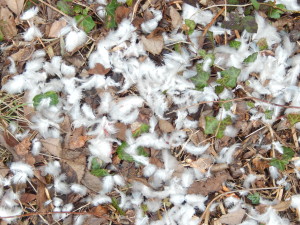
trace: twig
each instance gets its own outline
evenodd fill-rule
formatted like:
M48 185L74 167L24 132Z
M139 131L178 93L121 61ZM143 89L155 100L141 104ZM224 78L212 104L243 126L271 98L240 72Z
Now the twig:
M213 199L210 202L207 206L200 218L199 225L201 225L201 223L203 219L207 213L211 206L215 201L219 199L225 195L233 193L241 192L246 191L253 191L266 190L279 189L282 187L268 187L264 188L254 188L239 190L231 191L223 193L217 196Z
M202 34L202 37L204 37L209 29L215 22L218 17L224 12L226 7L223 7L218 13L211 21L207 26L206 24L206 28L205 26L204 30Z
M72 18L63 12L59 10L53 6L46 2L42 0L37 0L39 1L52 9L57 12L68 18Z
M131 23L133 21L138 8L139 3L140 5L141 0L138 0L135 4L133 8L132 16L131 19Z

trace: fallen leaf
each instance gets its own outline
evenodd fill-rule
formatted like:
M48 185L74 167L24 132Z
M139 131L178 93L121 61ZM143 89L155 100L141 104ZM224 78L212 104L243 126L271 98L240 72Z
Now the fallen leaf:
M118 24L123 20L123 19L128 17L130 13L130 9L127 7L123 6L119 6L119 8L118 6L115 12L115 19Z
M160 119L158 124L161 131L168 133L170 133L174 131L175 129L174 127L169 121L163 120Z
M0 10L0 29L3 34L5 39L11 39L15 36L17 35L17 30L15 20L13 15L9 9L5 7L1 7Z
M98 63L96 63L95 67L91 69L88 70L88 73L91 74L96 74L103 75L107 74L110 70L110 68L105 68L102 64Z
M95 192L99 192L102 188L102 183L100 179L100 178L97 177L92 175L90 172L86 172L84 175L84 176L81 182L82 182L83 185Z
M108 208L100 205L97 206L92 208L91 209L90 211L94 216L101 217L106 214L108 214Z
M213 176L205 180L195 181L188 189L188 194L200 194L205 196L212 192L220 191L222 188L222 184L227 180L231 178L231 177L228 171L222 171L214 174L213 175Z
M182 23L182 19L179 12L173 7L170 7L170 14L172 27L175 28L181 27Z
M20 202L23 203L29 203L36 199L36 195L35 194L27 193L23 193L20 198Z
M161 53L164 43L162 35L150 38L146 38L145 36L142 36L141 40L146 51L147 51L153 54L153 55L157 55Z
M31 137L26 137L28 138L23 139L20 143L15 146L15 150L16 152L19 156L23 156L27 154L29 151L31 145L30 138Z
M5 164L1 161L0 162L0 176L5 177L8 173L10 171Z
M264 173L264 170L270 167L269 162L269 161L258 158L254 158L252 161L253 164L255 168L253 168L261 173Z
M272 208L279 212L287 210L290 206L291 204L291 199L287 201L282 201L275 205L272 205Z
M70 166L74 171L77 176L77 180L76 182L80 183L84 175L85 171L86 161L86 157L84 155L80 155L76 160L65 160L64 162Z
M244 217L246 212L245 211L244 209L239 208L239 209L233 212L231 212L227 214L221 216L219 220L220 223L224 224L233 225L240 224L242 222L243 218Z
M195 161L194 161L190 163L190 167L194 168L201 172L201 173L205 173L208 168L210 168L213 162L213 160L211 158L207 157L202 157L204 158L200 158Z
M115 123L115 125L114 125L117 130L116 136L119 140L126 141L126 135L127 125L126 125L123 123Z
M17 16L19 16L22 10L24 4L24 0L6 0L6 3L10 10L14 12Z
M31 48L23 48L21 49L17 52L11 55L11 57L15 62L19 62L24 61L28 59L29 59L32 54L32 52L35 50Z
M91 138L88 136L81 136L77 137L71 137L69 141L69 149L73 150L79 148L83 147L85 145L86 141L90 140Z
M59 157L61 157L62 150L61 143L59 139L60 138L49 138L45 139L41 140L41 141L43 148L53 155Z
M59 37L60 36L60 32L62 28L64 28L67 24L66 20L65 19L61 19L57 21L56 21L53 23L52 24L49 31L48 37L55 38Z

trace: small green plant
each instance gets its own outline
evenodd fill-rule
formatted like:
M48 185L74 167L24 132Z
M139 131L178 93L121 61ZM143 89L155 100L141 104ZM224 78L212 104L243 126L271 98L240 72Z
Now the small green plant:
M236 49L239 49L240 45L241 47L241 42L239 41L233 40L229 42L229 46Z
M294 152L292 149L287 147L283 146L283 153L281 159L275 158L271 159L270 164L270 165L275 167L282 171L284 171L286 166L289 162L289 160L291 160L295 153Z
M49 98L51 99L50 104L51 105L57 105L59 101L59 99L57 93L53 91L50 91L46 92L42 94L36 95L33 99L33 106L36 108L40 103L43 99Z
M93 158L91 164L91 171L90 171L92 175L99 177L102 177L110 175L108 170L107 170L103 168L102 169L100 163L97 158Z
M124 216L125 214L125 213L121 208L119 205L118 200L114 197L111 198L112 202L112 206L116 209L119 214Z
M189 35L191 35L194 31L196 27L196 25L195 21L187 19L185 19L185 24L188 28L187 32L185 32Z
M141 124L139 128L138 128L133 132L132 136L136 138L137 137L141 135L143 133L147 133L149 130L150 126L146 124L142 123L144 124Z
M197 90L203 90L204 87L208 86L207 80L208 82L210 75L211 74L203 70L203 64L201 63L199 64L197 64L196 67L197 75L191 78L191 81L194 83Z
M105 9L106 11L106 16L105 21L106 27L110 29L112 28L116 28L117 26L117 24L115 16L115 12L118 6L120 6L120 4L116 1L118 0L111 0L109 4L108 3Z
M256 33L258 28L256 21L254 16L248 16L242 17L234 13L232 13L229 21L223 21L222 25L220 25L224 28L233 30L237 30L241 31L245 30L250 33Z
M274 2L269 2L267 3L272 5L270 6L267 14L268 16L269 17L273 19L278 19L280 18L282 14L284 14L286 10L285 5L281 4L276 4L276 6Z
M274 115L274 110L265 110L264 114L265 112L265 118L269 120L272 119L273 113Z
M227 126L232 124L232 121L230 116L228 116L224 119L220 121L218 120L214 117L210 116L206 116L205 119L205 134L211 134L216 135L216 138L221 138L224 136L224 132Z
M288 114L287 117L287 118L289 122L292 126L299 122L300 122L300 114L290 113L292 114Z
M255 192L257 193L251 194L250 193L247 197L250 201L251 199L252 204L256 204L255 205L259 204L260 200L260 196L259 193Z
M221 73L222 78L218 79L217 82L218 83L227 88L233 88L235 87L237 83L237 79L241 71L241 70L234 67L230 67L230 68L223 71Z
M259 52L256 52L250 55L246 58L245 58L243 62L245 63L249 63L253 62L257 59L258 53Z

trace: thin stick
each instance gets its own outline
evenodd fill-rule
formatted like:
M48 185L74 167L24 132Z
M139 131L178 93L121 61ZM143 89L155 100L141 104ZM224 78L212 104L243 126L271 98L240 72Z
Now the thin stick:
M201 225L201 223L203 219L207 213L213 203L214 202L219 199L225 195L229 194L234 193L245 191L253 191L266 190L279 189L282 187L271 187L267 188L254 188L239 190L231 191L223 193L217 196L213 199L210 202L207 206L205 210L201 216L200 218L199 225Z
M223 7L218 13L211 21L207 26L206 24L206 28L205 26L204 30L202 34L202 37L204 37L208 31L210 27L214 24L217 18L224 12L226 7Z
M140 5L141 0L138 0L135 4L133 8L132 16L131 19L131 23L133 21L138 8L139 3Z
M68 18L72 18L71 17L59 10L53 6L46 2L42 0L37 0L39 1L52 9L57 12L63 15Z

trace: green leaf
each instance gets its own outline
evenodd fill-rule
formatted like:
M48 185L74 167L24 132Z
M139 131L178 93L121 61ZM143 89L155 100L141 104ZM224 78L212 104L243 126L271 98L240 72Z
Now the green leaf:
M181 44L180 43L176 43L174 46L174 50L179 53L181 53Z
M108 171L108 170L101 168L97 168L99 169L92 169L90 172L91 174L98 177L102 177L110 175Z
M217 84L218 83L228 88L234 88L236 85L237 79L241 71L241 70L234 67L230 67L230 68L221 72L222 78L217 80Z
M247 32L252 33L256 33L258 28L258 25L257 24L254 16L245 16L244 18L243 16L242 23Z
M284 14L286 9L285 6L286 5L280 4L276 4L274 7L270 7L268 11L268 14L267 15L271 18L275 19L279 19L280 18L282 14Z
M257 45L258 46L260 51L268 49L268 45L266 39L267 38L262 38L258 40Z
M222 107L224 107L225 110L229 110L230 108L233 104L230 100L229 102L219 102L219 106ZM225 101L230 99L220 99L220 101Z
M258 53L259 52L256 52L250 55L246 58L245 58L243 62L245 63L249 63L253 62L257 59Z
M112 199L112 205L117 211L120 215L124 216L125 214L125 213L119 206L118 200L114 197L110 198Z
M292 159L295 153L293 150L293 149L283 146L283 153L282 157L284 160L288 160Z
M78 14L81 14L83 10L83 9L80 5L76 5L73 7L73 11Z
M215 93L218 94L222 93L224 89L224 86L218 85L216 86L215 87Z
M141 124L139 128L136 129L133 133L133 137L137 137L141 135L143 133L147 133L149 130L150 126L146 124Z
M246 104L248 107L253 108L255 107L255 103L251 101L247 101Z
M68 15L74 14L73 13L72 7L65 1L61 0L57 2L57 8L64 13Z
M146 149L140 146L137 148L137 153L140 157L141 156L149 157L149 155L147 151L144 150Z
M273 158L272 160L271 158L270 165L275 167L282 171L286 170L285 169L285 167L288 163L288 160L284 159L281 160L276 158Z
M88 33L95 27L95 23L92 18L91 16L78 15L74 17L80 28L81 28L87 33Z
M292 113L293 114L289 114L288 113L287 118L289 122L292 126L299 122L300 122L300 114L296 114Z
M191 80L195 85L197 90L201 90L208 85L207 81L209 80L210 74L210 73L203 71L203 64L198 64L196 65L197 75L191 78Z
M193 33L196 27L196 25L195 21L187 19L185 19L185 23L189 29L188 28L187 34L190 35Z
M274 113L274 110L266 110L265 113L265 118L270 120L270 118L271 120Z
M50 91L46 92L42 94L36 95L33 99L33 106L36 107L39 105L42 100L46 98L50 98L51 100L50 105L57 105L58 103L59 102L57 93L53 91Z
M133 157L129 154L125 152L125 148L129 146L128 145L126 142L122 142L122 144L118 147L116 151L118 156L121 160L124 160L130 162L134 162L134 161Z
M251 199L252 204L259 204L260 200L260 196L259 193L255 192L257 193L251 194L250 193L247 197L250 201Z
M101 167L101 166L97 158L95 156L92 160L91 165L91 169L93 170L102 168Z
M256 1L258 0L251 0L251 2L255 9L258 10L260 6L260 4Z
M0 41L3 41L4 39L4 35L1 30L1 26L0 29Z
M110 29L112 28L116 28L117 26L117 24L115 18L115 12L118 6L120 6L120 4L116 1L118 0L111 0L111 1L108 5L107 3L106 10L106 17L105 21L106 27Z
M206 116L205 119L205 134L216 134L217 139L218 138L222 138L224 135L224 131L227 125L230 125L232 122L230 116L227 116L224 120L220 121L218 120L214 117L210 116ZM217 128L218 129L218 133L217 130ZM217 132L217 135L216 133Z
M239 1L237 0L228 0L228 4L237 5L239 4Z
M211 59L211 61L209 65L210 66L212 66L214 63L215 57L213 53L208 53L204 50L202 49L198 51L199 55L205 60Z
M236 49L239 49L240 45L241 47L241 42L239 41L233 40L229 42L229 46Z

